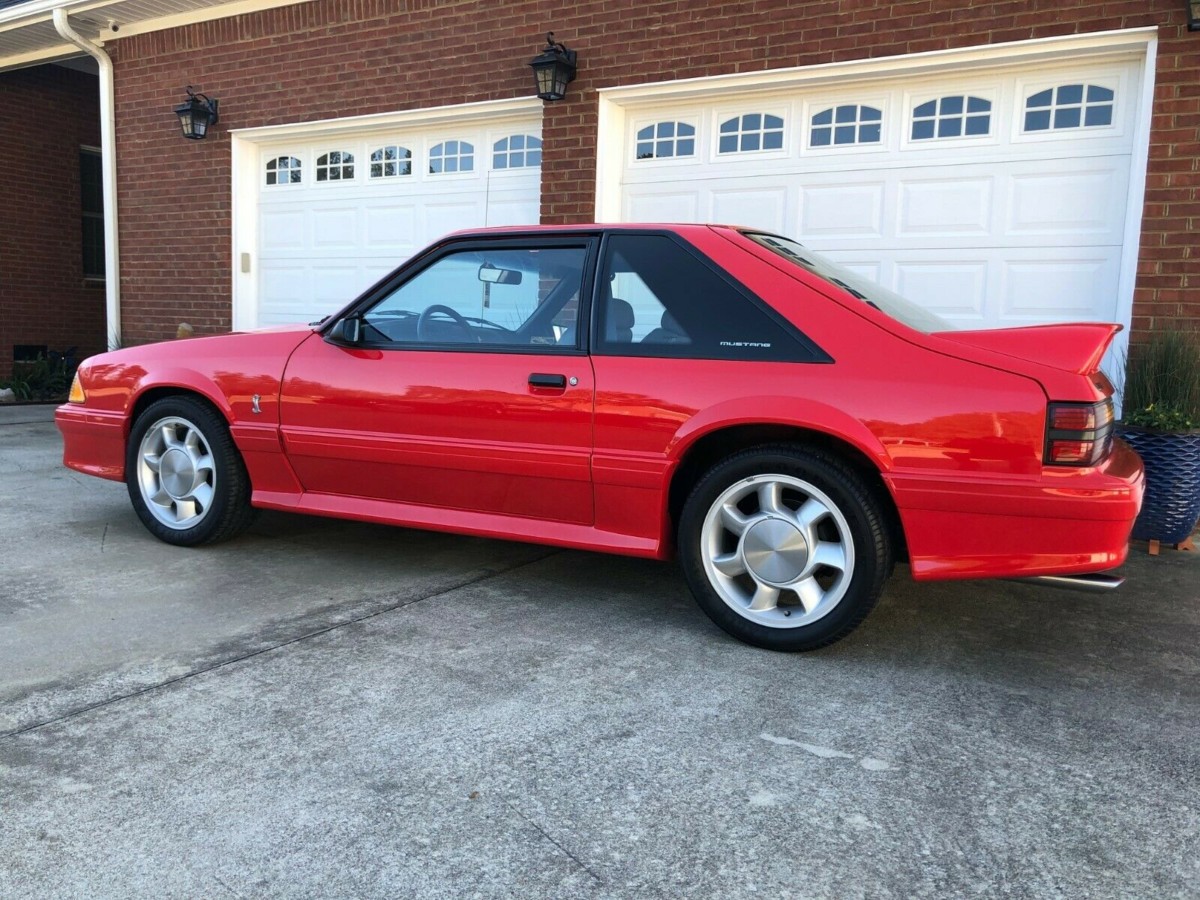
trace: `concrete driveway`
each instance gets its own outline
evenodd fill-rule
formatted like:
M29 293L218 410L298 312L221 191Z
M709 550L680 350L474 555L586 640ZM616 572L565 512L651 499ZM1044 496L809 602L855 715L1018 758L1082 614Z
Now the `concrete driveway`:
M74 474L59 466L60 444L47 408L0 408L0 895L7 897L999 897L1196 897L1200 878L1200 554L1134 552L1124 589L1102 597L1003 583L916 585L899 569L879 607L853 637L821 652L787 657L727 639L697 610L674 566L522 545L269 514L245 538L212 549L176 550L151 539L134 517L123 486Z

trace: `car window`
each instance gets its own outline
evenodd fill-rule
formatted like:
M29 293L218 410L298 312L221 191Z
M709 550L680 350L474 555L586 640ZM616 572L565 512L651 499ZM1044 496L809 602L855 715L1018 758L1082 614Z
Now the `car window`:
M915 330L930 333L954 330L954 325L927 309L792 240L774 235L745 232L745 236L790 262L845 290L853 296Z
M742 359L810 361L815 357L809 344L789 324L720 271L668 236L652 234L611 235L599 276L597 351L604 354L719 359Z
M578 304L587 247L557 247L550 248L463 250L442 256L389 293L362 315L366 342L443 345L464 345L468 347L529 347L574 349L579 346Z

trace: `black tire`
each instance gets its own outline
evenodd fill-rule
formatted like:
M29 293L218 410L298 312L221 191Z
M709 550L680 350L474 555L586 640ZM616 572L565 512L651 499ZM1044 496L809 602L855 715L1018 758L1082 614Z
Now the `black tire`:
M873 608L892 569L893 554L879 499L858 474L834 454L800 445L780 444L747 449L718 463L699 480L685 503L679 524L678 543L680 563L697 603L718 627L746 643L777 651L809 651L828 645L853 632Z
M245 466L222 416L205 401L189 396L179 395L156 400L141 413L132 427L126 451L126 484L133 507L146 528L163 542L180 546L194 546L227 540L243 532L253 521L256 512L250 505L250 485Z

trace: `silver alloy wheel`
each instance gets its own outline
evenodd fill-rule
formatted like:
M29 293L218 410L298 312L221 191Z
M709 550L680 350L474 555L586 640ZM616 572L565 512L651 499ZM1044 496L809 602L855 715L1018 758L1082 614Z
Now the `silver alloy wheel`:
M192 528L201 522L211 509L217 485L216 464L207 439L195 424L177 415L157 420L144 434L138 452L138 484L147 508L157 521L170 528L180 530Z
M701 531L701 556L710 584L729 608L752 622L772 628L793 628L811 624L831 612L844 596L854 573L855 555L849 523L833 501L813 485L796 477L779 474L763 474L740 480L721 493L709 509Z

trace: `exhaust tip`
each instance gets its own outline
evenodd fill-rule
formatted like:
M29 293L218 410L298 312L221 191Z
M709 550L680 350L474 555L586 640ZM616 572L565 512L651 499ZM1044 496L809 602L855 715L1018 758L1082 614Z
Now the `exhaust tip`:
M1107 593L1121 586L1124 582L1124 577L1103 573L1092 573L1077 575L1047 575L1015 579L1013 580L1029 584L1095 593Z

